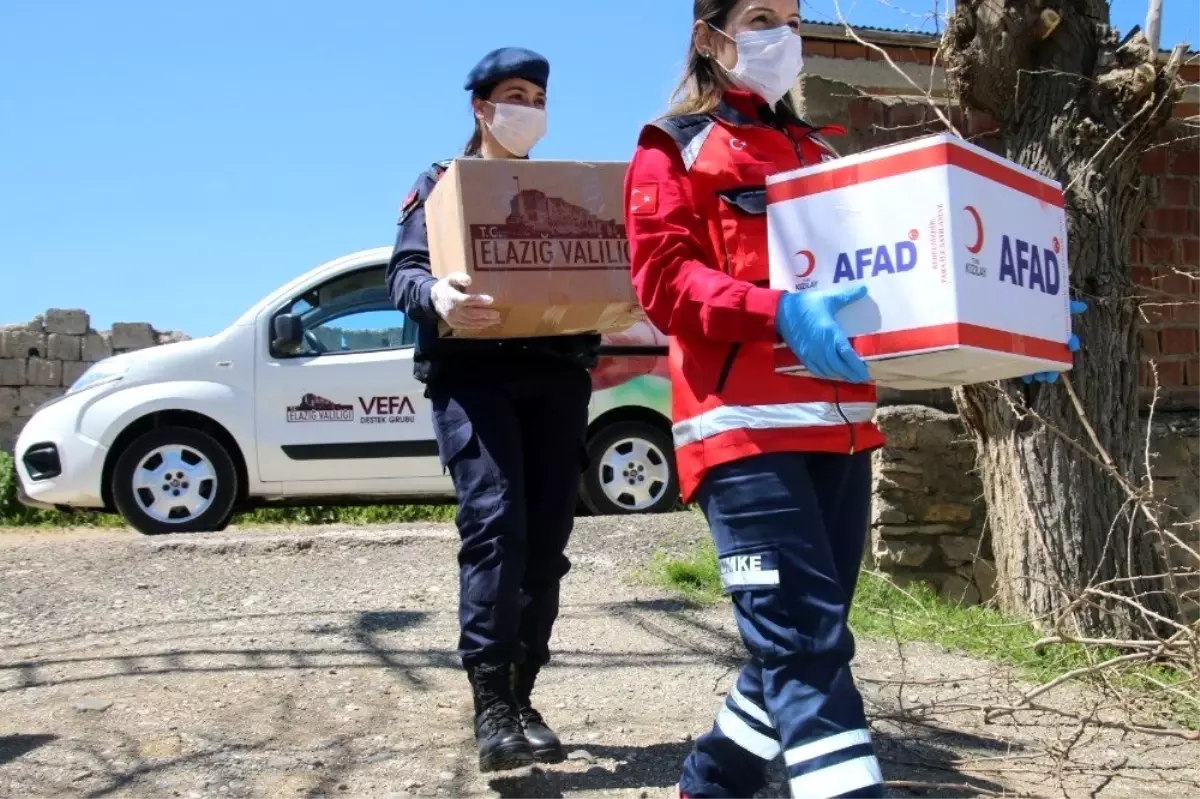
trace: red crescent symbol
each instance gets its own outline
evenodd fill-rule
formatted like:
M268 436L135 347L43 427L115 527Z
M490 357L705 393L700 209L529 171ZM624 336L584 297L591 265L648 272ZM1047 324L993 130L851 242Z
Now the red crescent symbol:
M984 226L980 215L976 209L969 205L964 208L973 217L976 227L976 239L975 243L967 248L971 254L978 254L982 249L984 242Z
M810 251L806 250L796 252L796 256L803 256L806 260L806 267L799 272L798 277L802 279L809 277L815 269L816 263L814 254Z

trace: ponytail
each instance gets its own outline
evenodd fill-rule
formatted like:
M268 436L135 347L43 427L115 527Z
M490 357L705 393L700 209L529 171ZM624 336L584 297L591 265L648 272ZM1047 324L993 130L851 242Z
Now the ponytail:
M474 130L464 149L463 156L474 157L481 155L483 138L483 123L478 117L474 117ZM472 94L472 100L488 100L496 85L495 84L478 87Z
M474 157L480 155L482 146L482 127L480 121L476 119L475 124L475 129L464 149L463 156Z

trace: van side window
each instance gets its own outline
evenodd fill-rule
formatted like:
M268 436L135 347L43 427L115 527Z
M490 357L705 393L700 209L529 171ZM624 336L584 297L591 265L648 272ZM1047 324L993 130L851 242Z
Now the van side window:
M278 315L291 314L299 318L303 334L303 341L290 352L276 354L285 357L310 357L393 349L414 346L418 328L392 305L385 283L385 266L377 266L342 275L295 298Z

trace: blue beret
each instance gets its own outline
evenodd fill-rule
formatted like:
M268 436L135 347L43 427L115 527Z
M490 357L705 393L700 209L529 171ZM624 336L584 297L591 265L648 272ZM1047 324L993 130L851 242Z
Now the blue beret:
M493 51L485 56L471 71L466 80L465 89L471 91L494 84L507 79L518 78L528 80L544 90L548 87L549 63L544 57L533 51L522 48L502 48Z

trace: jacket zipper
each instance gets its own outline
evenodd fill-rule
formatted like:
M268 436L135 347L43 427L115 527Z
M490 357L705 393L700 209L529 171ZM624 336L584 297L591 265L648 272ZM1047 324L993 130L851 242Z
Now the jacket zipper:
M715 390L715 393L719 394L723 391L735 360L740 350L741 344L739 341L731 345L727 355L722 365Z
M784 129L780 130L792 145L797 157L798 162L802 167L806 165L802 149L799 142L795 139Z
M800 142L791 135L788 131L785 122L778 125L772 125L771 127L783 135L791 145L797 157L798 164L802 167L806 165L802 148Z
M852 455L856 453L856 437L854 427L846 415L840 403L838 388L836 382L833 383L834 401L835 407L843 420L847 426L850 441L849 450L849 454Z
M841 406L837 384L835 380L832 384L834 395L834 405L839 415L847 427L849 435L849 455L855 454L857 448L856 441L856 435L854 427ZM801 143L789 134L785 127L780 127L776 129L782 133L792 146L797 156L798 161L801 166L806 166Z

